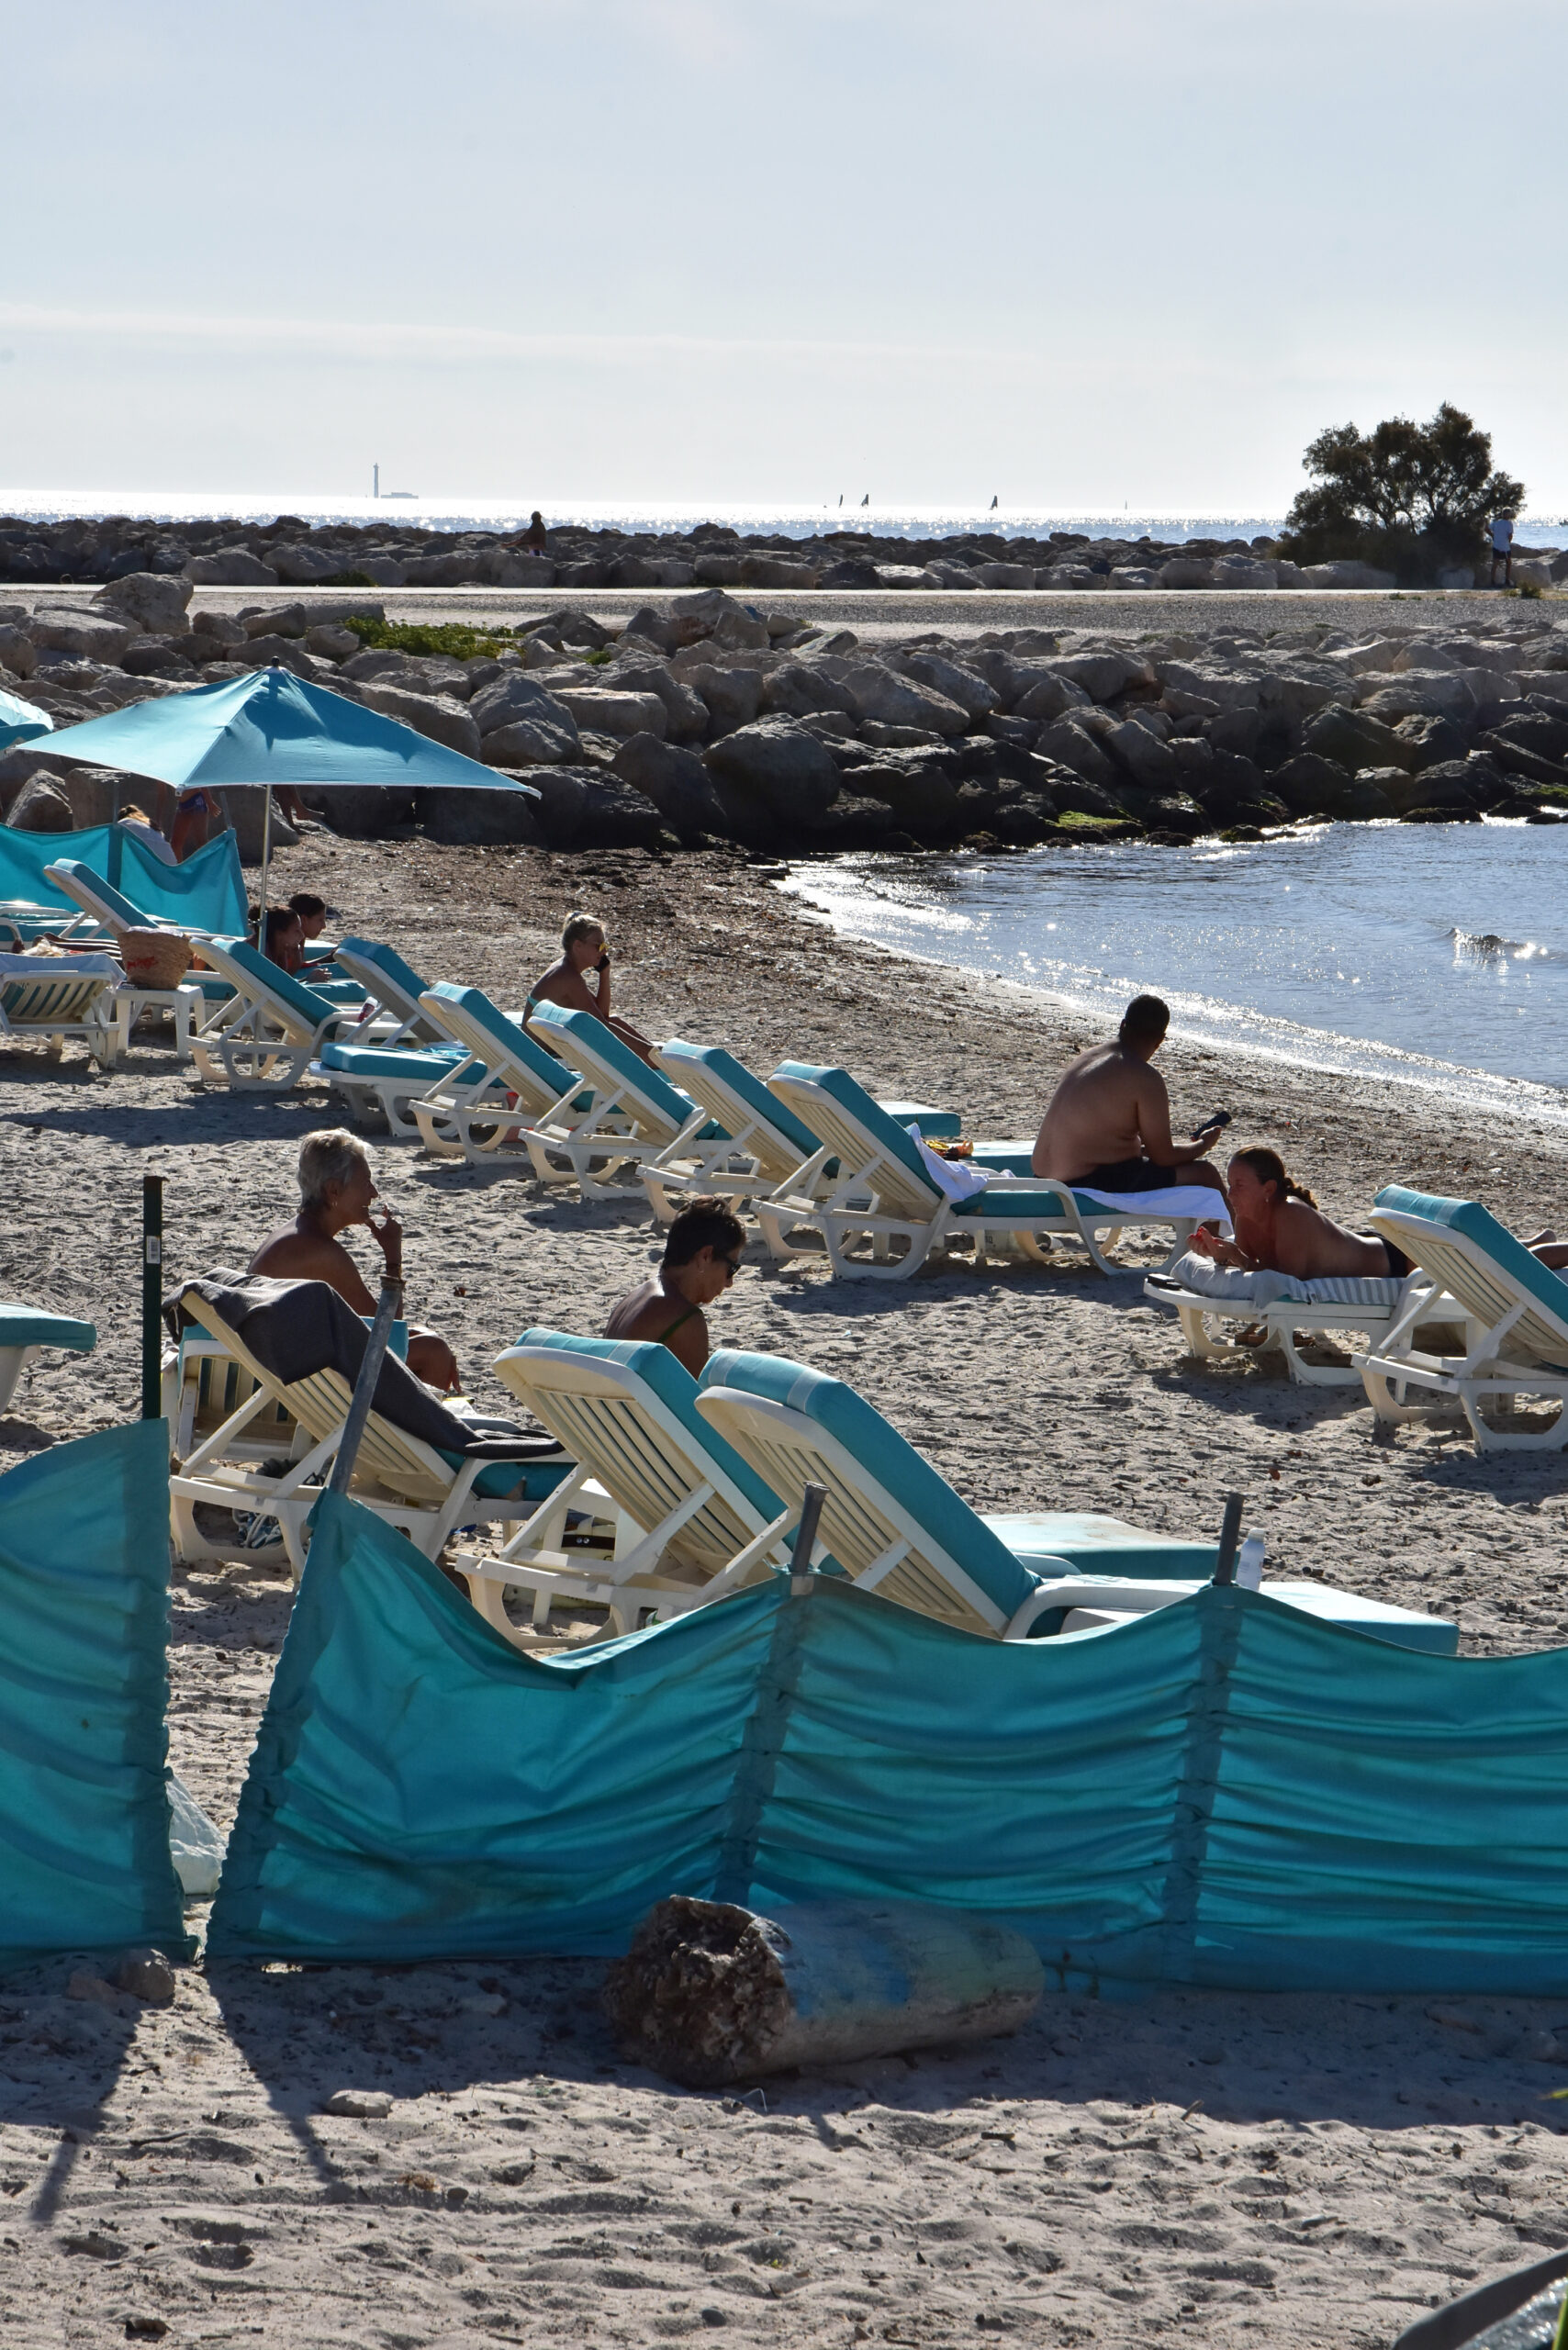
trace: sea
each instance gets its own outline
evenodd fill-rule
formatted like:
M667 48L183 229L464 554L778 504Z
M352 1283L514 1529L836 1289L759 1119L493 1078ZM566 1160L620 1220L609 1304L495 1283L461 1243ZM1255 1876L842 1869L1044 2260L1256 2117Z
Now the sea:
M1126 845L992 856L972 852L943 856L859 856L793 865L783 886L846 935L949 967L1020 984L1083 1012L1085 1042L1110 1031L1134 992L1154 991L1171 1004L1174 1031L1223 1052L1230 1048L1357 1077L1375 1077L1568 1127L1568 827L1488 820L1478 825L1323 824L1248 844Z
M215 490L0 488L0 516L41 521L118 515L171 523L207 517L258 525L287 513L315 526L335 521L438 532L510 531L525 524L536 505L549 525L683 534L704 521L724 525L744 535L805 537L830 531L847 531L889 537L960 537L986 532L1005 538L1041 538L1057 530L1108 538L1150 537L1175 543L1194 538L1241 539L1277 535L1284 526L1282 514L1083 513L1048 508L977 505L746 502L743 504L625 501L538 495L526 499L451 492L430 495L388 487L377 498L294 489L262 492ZM1558 544L1568 531L1568 516L1521 520L1515 535L1519 545Z

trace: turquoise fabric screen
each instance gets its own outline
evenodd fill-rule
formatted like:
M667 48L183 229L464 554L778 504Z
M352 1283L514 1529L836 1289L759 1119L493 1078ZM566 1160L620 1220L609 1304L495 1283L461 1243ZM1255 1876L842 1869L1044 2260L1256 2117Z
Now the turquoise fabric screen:
M190 1954L170 1851L166 1761L168 1560L168 1434L165 1423L148 1421L57 1446L0 1476L0 1968L62 1951L106 1951L155 1942L172 1956Z
M145 913L158 920L186 923L214 933L244 932L247 923L247 900L235 834L227 830L178 867L166 865L118 825L102 825L67 834L29 834L0 826L0 900L66 909L73 916L81 911L44 877L44 867L63 856L73 857L110 882Z
M901 1897L977 1909L1021 1925L1065 1979L1168 1980L1266 1988L1568 1993L1568 1652L1484 1661L1421 1655L1314 1621L1261 1595L1215 1586L1105 1636L1004 1646L952 1630L825 1577L797 1600L784 1577L633 1638L544 1662L511 1650L410 1545L351 1504L327 1497L262 1729L207 1937L212 1955L359 1960L620 1949L651 1901L675 1890L769 1906L818 1896Z

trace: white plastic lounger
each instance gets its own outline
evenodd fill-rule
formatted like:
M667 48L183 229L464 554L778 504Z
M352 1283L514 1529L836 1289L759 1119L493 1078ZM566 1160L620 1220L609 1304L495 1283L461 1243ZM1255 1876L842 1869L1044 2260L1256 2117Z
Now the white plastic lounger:
M1252 1273L1219 1265L1192 1251L1167 1272L1151 1273L1145 1281L1145 1296L1175 1312L1191 1355L1204 1360L1271 1350L1282 1353L1293 1382L1326 1386L1358 1385L1362 1376L1350 1362L1315 1362L1302 1356L1295 1340L1299 1332L1360 1331L1376 1340L1399 1322L1410 1280L1418 1281L1425 1303L1424 1319L1440 1319L1428 1285L1418 1277L1338 1277L1305 1281L1273 1271ZM1223 1331L1226 1323L1261 1326L1267 1334L1260 1345L1244 1345Z
M98 1335L95 1324L42 1309L0 1302L0 1413L8 1409L23 1369L47 1348L88 1355L95 1348Z
M465 1158L477 1166L524 1154L543 1181L566 1184L579 1179L574 1153L588 1167L605 1164L607 1146L593 1139L599 1122L595 1090L584 1088L576 1071L544 1049L478 989L439 982L420 998L430 1015L462 1047L464 1058L407 1105L427 1148L437 1156Z
M1393 1423L1439 1412L1462 1411L1479 1449L1562 1449L1568 1438L1568 1282L1540 1262L1481 1205L1392 1186L1378 1192L1371 1220L1377 1230L1415 1261L1426 1281L1413 1282L1406 1309L1380 1345L1352 1358L1379 1417ZM1463 1320L1468 1348L1463 1355L1440 1356L1417 1349L1414 1342L1420 1319ZM1519 1424L1518 1406L1532 1401L1557 1404L1550 1423ZM1434 1314L1437 1298L1445 1292L1450 1312Z
M90 1056L105 1069L114 1066L119 1041L113 1011L113 992L123 973L108 955L87 953L64 957L0 954L0 1043L44 1040L56 1054L69 1038L85 1043Z
M944 1480L854 1389L823 1374L774 1357L722 1350L710 1359L701 1382L697 1409L785 1502L798 1509L808 1482L826 1489L820 1530L821 1546L856 1585L974 1633L1014 1640L1098 1628L1068 1619L1081 1608L1111 1619L1130 1617L1196 1586L1191 1579L1162 1575L1095 1576L1070 1558L1036 1556L1026 1566ZM1268 1582L1262 1592L1327 1620L1404 1645L1451 1653L1457 1644L1457 1627L1321 1584Z
M108 881L80 859L62 857L45 868L45 876L104 932L118 941L129 930L165 930L198 939L206 934L145 914Z
M574 1454L579 1468L493 1558L458 1552L451 1563L466 1578L476 1608L509 1639L521 1638L502 1605L508 1584L533 1593L532 1629L546 1628L553 1602L604 1607L609 1630L623 1632L707 1603L786 1562L785 1539L794 1522L751 1469L697 1416L697 1383L668 1348L657 1344L584 1338L534 1328L493 1365L510 1393ZM567 1510L575 1505L615 1520L614 1549L597 1559L562 1548Z
M281 1092L291 1089L308 1073L322 1042L345 1031L379 1043L379 1034L374 1023L360 1024L363 999L341 1002L292 977L243 939L210 937L202 942L202 957L234 990L230 999L215 1006L191 1042L192 1056L204 1080L242 1090Z
M455 1040L431 1018L422 1001L430 987L392 948L376 942L350 936L338 943L331 958L336 968L361 989L386 1030L385 1041L388 1046L455 1049Z
M950 1202L926 1168L912 1138L841 1069L790 1062L779 1065L767 1087L822 1143L818 1156L773 1193L757 1195L753 1207L772 1256L781 1259L800 1255L818 1235L834 1275L848 1278L910 1279L935 1252L948 1255L968 1245L977 1264L994 1249L1042 1261L1052 1239L1077 1240L1103 1271L1115 1271L1098 1248L1095 1234L1131 1223L1170 1221L1183 1246L1196 1224L1195 1214L1162 1217L1080 1203L1068 1187L1047 1179L992 1174L985 1188L968 1200ZM829 1158L838 1162L838 1177L819 1194L814 1187Z
M640 1164L664 1150L685 1150L700 1138L724 1141L703 1110L628 1047L607 1024L588 1012L567 1010L548 1002L534 1003L526 1023L532 1037L579 1071L594 1098L586 1124L575 1128L571 1165L584 1200L638 1196ZM560 1147L551 1139L523 1134L543 1180L555 1180ZM618 1155L605 1158L601 1146L618 1136ZM591 1154L596 1139L601 1147L597 1162Z
M837 1177L819 1141L778 1096L725 1049L671 1040L656 1047L660 1070L705 1113L714 1132L706 1139L678 1139L641 1165L640 1176L657 1220L666 1225L691 1197L715 1194L741 1214L758 1193L802 1183L818 1195ZM918 1124L927 1137L959 1132L959 1114L912 1102L884 1102L878 1105L896 1125Z

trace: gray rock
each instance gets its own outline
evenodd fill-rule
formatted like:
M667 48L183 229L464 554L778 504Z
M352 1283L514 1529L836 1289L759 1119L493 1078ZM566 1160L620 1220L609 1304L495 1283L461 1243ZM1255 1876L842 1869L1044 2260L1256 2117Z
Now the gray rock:
M383 839L413 821L414 793L374 787L335 789L314 796L307 791L303 796L307 806L342 837L358 839Z
M0 622L0 667L9 672L12 677L24 679L32 677L38 665L37 650L28 635L17 624Z
M386 2119L392 2111L393 2100L388 2093L343 2088L331 2093L324 2098L319 2109L322 2113L342 2118L371 2119Z
M576 722L566 706L525 671L510 670L474 692L467 706L482 737L518 721L549 724L576 733Z
M826 745L812 734L789 722L770 719L745 726L711 745L704 757L709 771L730 793L779 819L801 824L812 824L834 802L839 788L838 767Z
M281 582L309 586L339 574L346 567L348 560L342 550L303 543L279 544L274 542L269 547L269 562Z
M227 646L245 642L249 633L245 626L236 616L204 608L190 615L190 624L196 641L191 647L192 652L206 658L206 645Z
M776 589L815 589L819 577L819 569L806 562L772 552L759 551L745 554L741 560L740 581L744 586Z
M812 662L785 661L765 677L756 672L759 678L761 709L769 714L796 718L828 712L852 716L851 695L840 681ZM750 723L749 718L736 720L735 723ZM751 719L759 714L753 709Z
M104 612L63 609L45 613L36 613L28 623L28 633L37 650L62 653L106 665L117 664L128 644L143 631L130 622Z
M1460 721L1475 721L1477 699L1466 677L1457 670L1411 671L1379 684L1374 690L1361 697L1361 707L1388 723L1411 715L1445 715Z
M306 649L319 658L328 659L337 663L354 657L360 649L360 640L351 629L339 622L327 622L311 626L305 633Z
M1030 722L1044 723L1062 716L1071 709L1083 707L1091 699L1072 680L1050 671L1041 671L1032 683L1024 688L1013 698L1013 716ZM1020 670L1015 673L1015 678L1026 674Z
M942 748L947 739L928 727L868 720L860 723L857 733L864 742L876 747L890 749Z
M94 605L133 624L138 634L182 636L189 631L186 609L192 598L192 587L184 579L162 574L140 572L123 576L98 591Z
M1269 784L1291 812L1297 815L1337 817L1348 812L1350 775L1338 761L1306 751L1272 771Z
M1303 732L1303 749L1336 762L1353 775L1362 770L1411 763L1411 745L1390 726L1361 710L1352 710L1343 705L1331 705L1311 718Z
M747 609L727 599L726 608L715 621L711 633L713 645L722 651L767 651L772 641L765 621Z
M410 693L396 687L374 681L361 685L358 697L365 706L407 724L424 736L478 761L483 754L479 731L468 709L454 698Z
M1035 578L1034 566L998 560L987 562L972 566L973 576L981 587L993 590L1032 590Z
M1099 743L1083 726L1069 717L1041 727L1035 743L1035 755L1055 761L1107 793L1114 793L1119 780L1116 767Z
M59 785L35 774L26 782L5 819L7 828L34 833L68 834L75 828L71 804Z
M1303 585L1316 589L1393 589L1397 584L1395 575L1354 560L1304 566L1301 575Z
M684 682L700 699L709 714L711 732L731 732L753 722L758 717L770 680L757 668L705 664L687 666ZM827 706L843 707L843 702Z
M918 651L892 656L891 666L964 710L971 720L983 719L1000 707L1000 697L994 687L979 674L938 655Z
M1211 558L1183 555L1171 558L1160 566L1158 573L1159 584L1167 589L1193 589L1208 588L1213 583L1214 565Z
M302 600L287 604L252 608L241 614L247 637L278 636L302 640L310 623L310 614Z
M242 865L258 866L261 861L264 829L266 825L265 791L262 786L225 786L218 797L236 837L237 849ZM300 835L282 815L274 800L271 813L270 838L272 848L297 845Z
M543 793L538 812L545 841L553 850L656 846L664 822L654 801L607 769L549 767L532 769L529 778Z
M1404 769L1392 767L1361 768L1352 777L1349 802L1350 813L1355 820L1367 821L1395 815L1397 811L1393 794L1396 791L1403 799L1410 779Z
M956 785L935 766L872 764L847 767L842 772L842 788L857 798L882 800L891 811L897 825L924 845L937 845L960 829L960 798Z
M1407 763L1415 773L1441 763L1465 759L1469 746L1468 732L1449 717L1422 715L1405 718L1395 725L1394 733L1411 748Z
M116 1987L147 2006L170 2007L175 2002L176 1976L167 1959L156 1950L138 1950L127 1953L117 1969L113 1979Z
M621 740L641 732L652 732L662 738L666 734L668 721L664 700L656 694L644 691L623 692L575 686L556 688L556 697L572 714L580 729L590 729Z
M858 719L920 727L943 736L961 735L969 727L969 713L949 698L873 663L846 665L841 681L848 694L851 710Z
M1153 669L1146 658L1114 649L1053 656L1047 665L1056 673L1082 687L1097 704L1115 699L1136 685L1153 688L1158 682Z
M696 580L722 588L740 586L742 579L742 560L739 554L717 550L701 552L695 560L694 574Z
M277 586L279 574L269 565L263 562L243 546L232 546L204 556L193 557L186 566L185 576L195 585L232 587Z
M193 684L195 668L199 663L199 650L191 640L150 635L135 638L121 655L120 667L132 676L169 677Z
M521 768L535 765L571 764L579 758L583 744L576 722L567 712L563 725L543 715L517 719L482 737L480 755L486 765L508 769Z
M676 679L668 666L651 647L645 650L634 643L628 646L622 639L623 649L599 673L606 687L618 691L656 694L666 706L666 739L678 743L703 739L710 728L710 708L689 683Z
M627 738L619 744L611 763L611 773L652 800L671 829L689 843L700 834L722 834L725 828L725 812L704 762L694 751L676 746L648 733Z
M1151 792L1181 795L1182 789L1182 771L1168 745L1141 723L1128 722L1114 727L1103 739L1103 747L1132 784Z
M1212 664L1200 664L1161 659L1155 664L1164 706L1178 715L1205 715L1226 710L1259 708L1262 693L1262 680L1254 675Z
M355 556L349 567L382 587L398 587L405 584L407 576L407 564L400 559L386 556L362 554Z
M476 789L420 791L414 795L414 816L422 825L426 838L442 844L466 845L520 845L541 847L545 838L539 802L523 792L500 789L490 791Z
M557 566L552 559L516 549L497 549L487 561L486 568L490 584L503 588L536 588L552 587L556 583Z
M317 663L316 658L304 649L302 640L266 635L249 639L242 644L227 648L230 659L241 666L253 670L272 666L286 668L290 673L309 680L315 680L319 668L330 669L330 665Z

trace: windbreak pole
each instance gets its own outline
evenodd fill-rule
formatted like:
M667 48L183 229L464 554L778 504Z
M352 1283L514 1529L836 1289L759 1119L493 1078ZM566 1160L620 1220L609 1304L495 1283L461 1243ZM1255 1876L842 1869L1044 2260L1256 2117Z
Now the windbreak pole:
M146 1175L142 1181L141 1321L141 1418L155 1419L162 1416L161 1371L162 1337L161 1308L162 1301L162 1176Z

